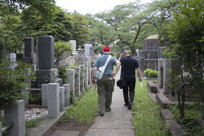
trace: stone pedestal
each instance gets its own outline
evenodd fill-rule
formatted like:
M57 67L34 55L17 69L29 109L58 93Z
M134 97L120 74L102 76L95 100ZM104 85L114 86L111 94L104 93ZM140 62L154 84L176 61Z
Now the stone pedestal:
M65 105L65 94L64 87L59 87L60 95L60 110L61 112L64 111Z
M0 136L2 136L2 123L0 121Z
M42 84L42 92L41 90L42 98L42 105L43 107L47 107L48 105L48 101L47 97L48 93L48 84Z
M80 82L80 91L82 94L85 90L85 80L84 82L85 76L85 66L83 65L79 65L80 69L81 69Z
M163 52L166 47L159 47L158 50L158 58L165 58L164 54L163 53Z
M65 95L64 94L65 98L64 97L65 100L65 106L69 106L70 104L70 85L68 84L64 84L63 87L64 87Z
M169 59L165 59L164 68L165 66L164 75L164 93L170 93L171 90L170 89L168 86L168 85L170 81L170 74L171 64L171 60Z
M75 70L75 92L76 96L80 97L78 96L82 95L80 94L81 88L80 89L81 82L80 84L81 80L80 82L81 68L80 67L76 67L74 68Z
M73 69L67 69L67 81L70 86L70 92L74 92L75 88L75 70Z
M50 83L49 82L48 87L49 92L47 96L48 102L48 117L53 118L57 118L58 114L59 116L60 111L59 94L60 96L59 92L60 94L59 89L59 84L57 83Z
M11 122L13 122L13 126L8 132L8 136L25 136L25 108L24 100L17 100L15 104L8 106L5 110L5 124L7 124Z
M85 65L85 80L84 78L85 82L85 88L87 88L89 84L89 80L88 82L89 78L89 66L88 57L86 57L86 59L84 63Z

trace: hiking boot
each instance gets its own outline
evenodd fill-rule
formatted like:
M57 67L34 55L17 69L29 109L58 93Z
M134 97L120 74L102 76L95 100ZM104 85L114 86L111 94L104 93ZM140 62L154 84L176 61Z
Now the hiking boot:
M132 105L128 105L128 109L131 110L132 109Z

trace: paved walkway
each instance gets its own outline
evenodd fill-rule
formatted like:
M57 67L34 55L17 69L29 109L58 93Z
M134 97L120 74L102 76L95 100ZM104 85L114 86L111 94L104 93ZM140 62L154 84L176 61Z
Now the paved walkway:
M132 120L131 122L132 116L132 112L125 107L124 104L122 90L120 89L115 85L114 94L113 92L113 97L111 109L112 109L111 112L106 112L104 116L102 117L98 116L95 121L95 122L88 131L86 135L84 136L134 136L134 131L132 125ZM116 80L117 81L119 77L119 75L117 75Z
M106 112L104 116L103 117L99 116L96 118L95 122L90 128L86 134L85 136L134 136L134 131L132 125L132 120L131 122L132 116L132 111L128 110L124 105L122 90L120 89L115 85L115 89L114 90L111 108L112 109L111 112ZM69 132L71 131L66 131L58 130L52 135L55 136L78 136L79 134L79 132L75 131ZM117 75L116 80L117 81L119 77L119 75Z

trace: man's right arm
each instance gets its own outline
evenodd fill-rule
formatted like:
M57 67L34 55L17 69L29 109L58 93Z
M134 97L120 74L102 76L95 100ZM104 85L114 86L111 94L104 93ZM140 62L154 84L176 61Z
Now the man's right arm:
M136 69L138 76L139 81L142 82L142 75L140 69L141 68L136 68Z

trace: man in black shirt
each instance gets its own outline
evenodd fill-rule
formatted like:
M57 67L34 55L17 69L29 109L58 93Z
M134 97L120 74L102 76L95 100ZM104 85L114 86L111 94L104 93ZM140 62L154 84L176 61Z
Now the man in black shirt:
M124 57L121 59L120 60L122 66L121 73L121 78L126 81L127 84L126 85L123 89L123 91L125 106L129 107L128 108L128 109L132 109L132 105L134 100L135 90L135 84L136 80L135 71L137 71L138 77L140 82L142 82L141 74L138 63L137 63L136 59L134 59L132 58L130 53L129 51L125 51L124 53Z

